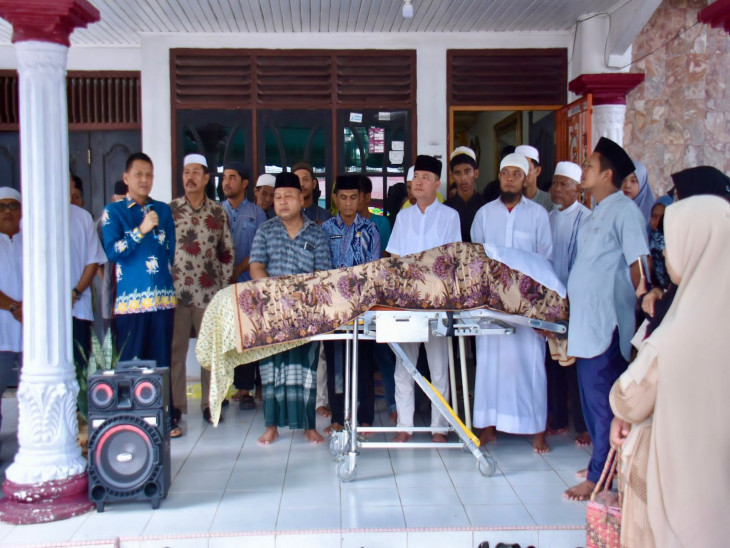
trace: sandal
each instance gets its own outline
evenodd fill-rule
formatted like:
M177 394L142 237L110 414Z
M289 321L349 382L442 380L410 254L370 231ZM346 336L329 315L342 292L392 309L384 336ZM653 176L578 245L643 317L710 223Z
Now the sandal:
M182 437L183 433L182 429L178 426L175 426L171 428L170 433L170 437L173 438L177 438Z

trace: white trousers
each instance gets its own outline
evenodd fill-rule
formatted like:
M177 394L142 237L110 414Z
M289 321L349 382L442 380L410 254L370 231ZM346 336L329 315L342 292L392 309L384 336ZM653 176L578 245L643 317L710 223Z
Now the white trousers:
M449 402L448 341L447 337L430 337L428 342L424 343L428 360L431 383L436 390L443 396L445 400ZM414 380L403 364L401 359L397 357L394 377L395 381L395 396L398 418L398 427L414 427ZM402 343L401 346L404 352L414 366L417 364L419 343ZM447 426L448 422L441 414L437 408L432 403L431 410L431 427Z
M473 421L474 426L479 428L495 425L498 431L516 434L535 434L545 430L547 417L547 385L545 367L545 341L530 327L517 327L515 335L497 336L480 336L476 338L477 360Z

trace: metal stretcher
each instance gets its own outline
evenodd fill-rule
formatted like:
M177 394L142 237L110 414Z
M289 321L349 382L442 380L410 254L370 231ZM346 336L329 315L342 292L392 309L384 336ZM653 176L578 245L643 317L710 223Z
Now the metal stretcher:
M347 340L345 362L345 424L343 430L331 434L329 444L330 451L337 460L337 476L343 483L355 479L359 449L376 449L459 448L469 452L476 458L478 471L484 476L489 476L495 471L495 461L471 430L471 413L468 390L463 389L464 422L459 418L453 350L452 344L448 345L449 368L452 408L445 399L418 371L415 364L410 362L400 344L427 342L430 336L458 337L462 386L467 387L467 378L464 336L515 334L515 326L525 326L562 335L567 334L567 325L543 321L486 309L453 312L430 310L411 311L388 309L373 309L333 333L315 336L311 340ZM450 426L446 427L362 427L357 425L358 363L358 340L374 340L379 343L387 343ZM444 443L428 442L410 442L406 443L370 441L357 434L401 432L455 432L461 441Z

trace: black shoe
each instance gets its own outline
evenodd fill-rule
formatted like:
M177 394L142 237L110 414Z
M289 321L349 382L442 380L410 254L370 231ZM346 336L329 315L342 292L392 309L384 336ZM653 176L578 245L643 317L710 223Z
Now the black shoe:
M241 396L239 400L239 409L244 410L252 410L256 408L256 404L254 398L250 395Z
M229 401L228 399L224 399L222 403L222 407L227 407L229 405Z
M212 416L209 408L205 408L203 411L203 419L207 421L208 423L213 424ZM224 418L222 414L220 414L218 423L219 422L220 423L224 422Z

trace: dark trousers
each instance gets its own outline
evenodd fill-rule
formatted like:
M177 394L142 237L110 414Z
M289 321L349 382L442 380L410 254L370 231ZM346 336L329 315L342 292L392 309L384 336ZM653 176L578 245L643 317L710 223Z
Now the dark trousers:
M87 366L91 351L91 337L92 321L78 319L74 317L72 320L73 346L73 359L75 364L81 364L85 367Z
M261 377L259 371L259 361L239 365L234 370L234 385L237 390L245 390L250 392L254 390L257 384L261 386Z
M613 414L609 402L609 393L614 383L626 369L628 364L620 352L618 330L615 330L609 348L603 353L595 357L586 359L580 357L577 361L577 370L581 401L585 422L593 444L593 453L589 463L587 480L594 482L598 482L610 448L609 437L610 425L613 418Z
M561 366L557 361L553 360L548 349L545 362L547 380L548 400L549 428L555 430L569 427L569 414L572 414L574 428L577 433L582 433L586 431L586 426L582 410L576 365L568 366Z
M120 354L120 360L127 360L140 359L155 360L157 367L171 367L171 351L174 317L174 308L152 312L116 315L114 319L118 340ZM172 394L172 383L170 383L170 410L175 409Z
M324 341L324 349L327 366L328 399L330 408L332 412L332 423L344 424L344 380L346 341ZM373 424L374 416L374 386L373 365L374 341L358 341L358 398L359 402L357 414L358 424Z
M375 343L373 347L373 356L381 375L388 411L389 413L396 410L395 397L395 383L394 376L396 364L396 360L395 355L387 343Z

